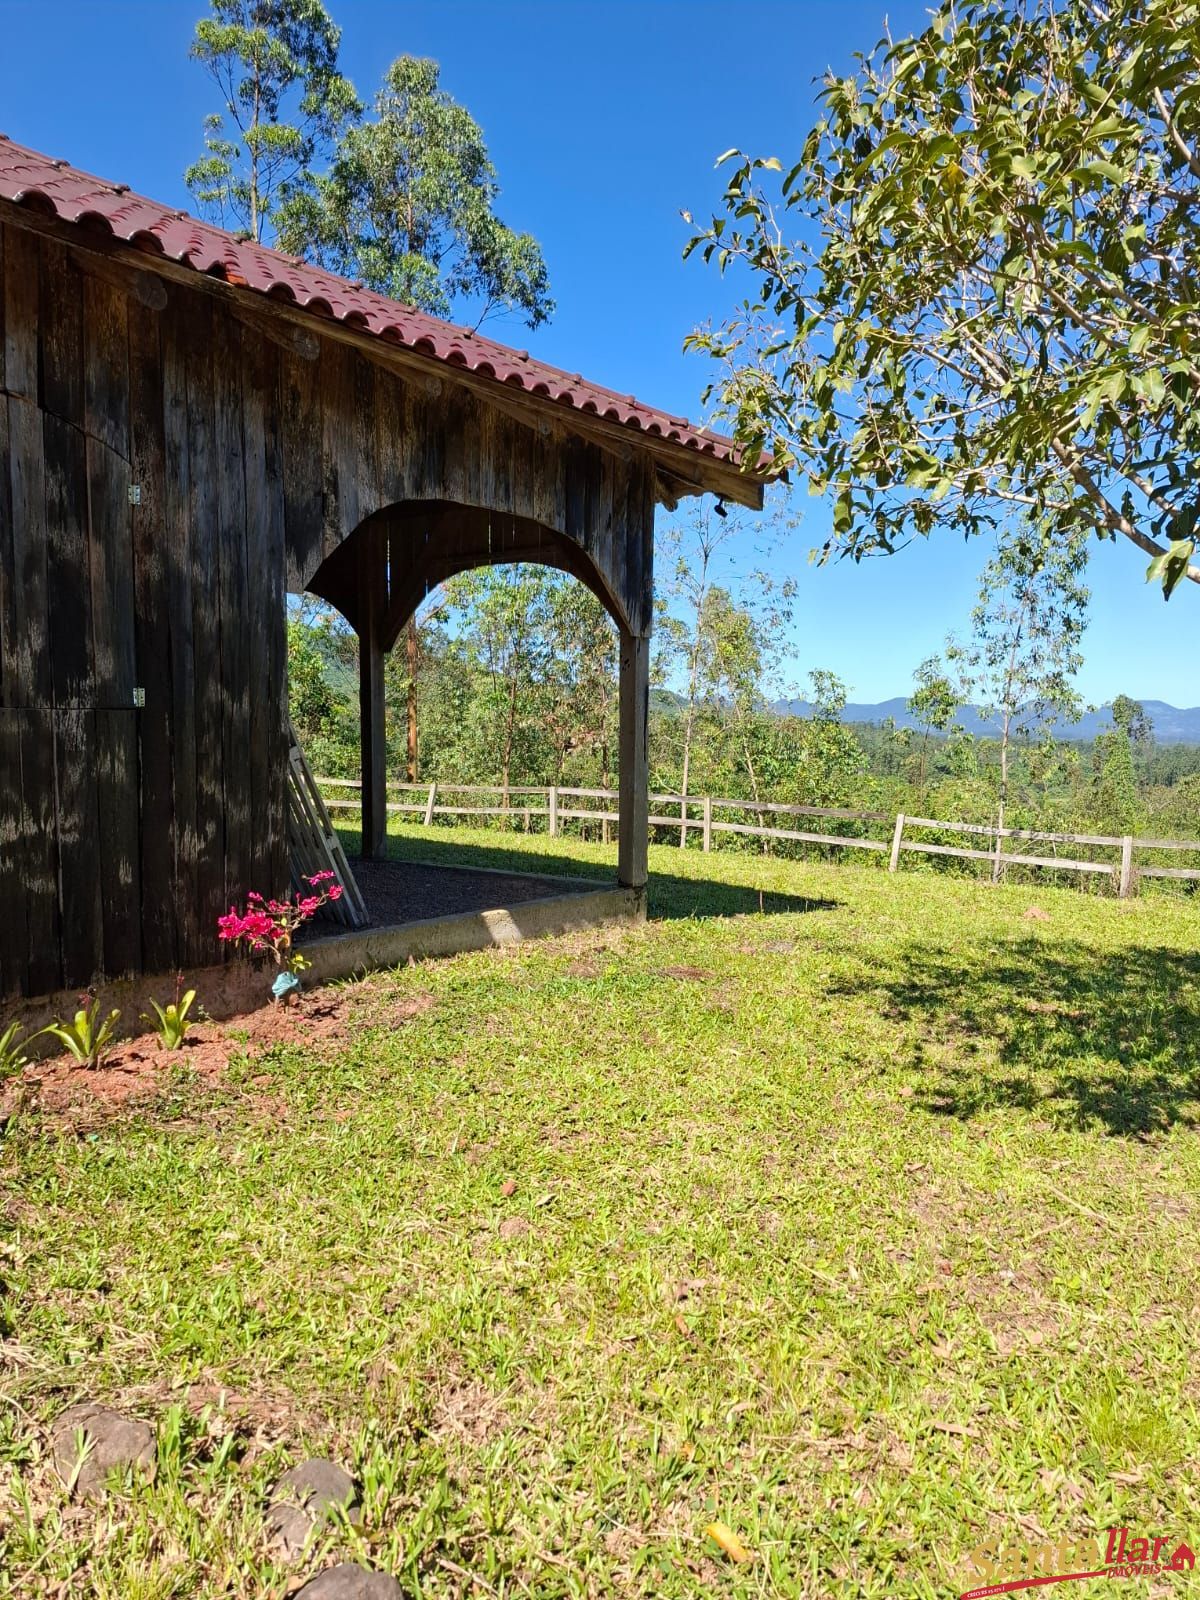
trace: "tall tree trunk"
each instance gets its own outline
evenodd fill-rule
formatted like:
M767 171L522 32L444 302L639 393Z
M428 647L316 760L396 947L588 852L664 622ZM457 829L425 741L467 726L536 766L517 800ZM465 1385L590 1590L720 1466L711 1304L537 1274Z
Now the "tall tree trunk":
M681 808L681 817L686 817L686 802L689 791L691 750L693 738L699 662L699 617L698 613L696 638L694 642L689 669L688 703L685 717L681 793L684 802ZM680 848L686 847L686 827L681 821Z
M752 793L752 798L757 804L761 799L758 780L751 752L744 710L735 702L735 713ZM765 838L760 841L760 848L763 854L769 854L771 843L769 839ZM759 812L759 824L763 815Z
M414 615L408 622L406 644L407 668L407 782L418 783L418 727L417 680L419 649L419 639L416 619Z
M517 700L517 681L515 675L509 681L509 700L505 734L502 770L502 807L506 812L510 806L510 781L511 759L514 736Z
M1003 841L1001 834L1004 824L1008 782L1008 761L1011 720L1011 710L1006 708L1003 716L1000 754L1001 768L1001 779L998 806L997 831L992 874L992 882L999 882L1002 872L1001 856L1003 849Z

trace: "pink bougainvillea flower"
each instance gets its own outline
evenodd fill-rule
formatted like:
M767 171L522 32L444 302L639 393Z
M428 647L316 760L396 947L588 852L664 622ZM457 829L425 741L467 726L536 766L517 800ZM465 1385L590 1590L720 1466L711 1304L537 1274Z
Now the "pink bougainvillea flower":
M305 880L315 892L290 899L266 899L256 891L248 892L244 911L233 907L217 919L218 936L221 941L245 946L250 951L271 954L282 968L293 973L300 963L292 948L294 933L325 904L339 899L344 891L332 871L322 871Z

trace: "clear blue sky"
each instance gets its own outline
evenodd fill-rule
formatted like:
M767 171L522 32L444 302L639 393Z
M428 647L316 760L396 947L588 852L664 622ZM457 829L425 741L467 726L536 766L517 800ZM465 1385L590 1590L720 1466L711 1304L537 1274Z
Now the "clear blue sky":
M407 51L439 59L445 86L483 125L503 188L501 215L543 244L559 309L552 325L531 335L518 324L489 329L542 357L685 416L698 416L705 364L680 350L689 328L729 310L730 292L708 268L680 261L686 234L681 208L706 216L720 195L713 159L730 146L794 157L813 118L813 80L827 64L841 69L878 38L885 12L895 36L921 25L925 7L907 0L559 0L328 0L343 33L343 67L366 98L393 57ZM211 86L186 51L204 0L0 0L0 132L168 202L190 205L180 174L199 151L203 115L216 107ZM805 520L775 565L796 573L801 584L794 643L794 676L817 664L838 671L859 701L908 692L913 665L939 648L947 630L964 628L986 549L943 538L861 567L810 568L806 553L826 535L827 509L802 494L796 500ZM1168 605L1141 581L1145 559L1125 544L1097 546L1092 562L1093 612L1080 688L1095 703L1124 692L1186 706L1200 702L1195 672L1200 596L1190 585Z

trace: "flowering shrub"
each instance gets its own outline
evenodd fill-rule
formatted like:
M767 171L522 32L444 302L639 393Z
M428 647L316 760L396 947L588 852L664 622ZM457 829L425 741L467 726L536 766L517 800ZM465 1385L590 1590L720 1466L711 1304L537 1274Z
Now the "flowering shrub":
M304 879L312 892L295 898L265 900L261 894L250 892L244 911L232 908L218 919L218 934L221 941L243 946L249 952L271 955L278 966L295 980L297 975L307 964L293 946L295 932L324 905L339 899L344 891L331 870L324 870ZM281 984L277 979L275 993L281 997L298 986L298 982Z

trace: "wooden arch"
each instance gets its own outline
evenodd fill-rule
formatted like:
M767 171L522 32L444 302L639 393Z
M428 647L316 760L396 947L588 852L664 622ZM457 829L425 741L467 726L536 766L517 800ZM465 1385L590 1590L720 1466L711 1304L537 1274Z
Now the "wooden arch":
M392 506L371 516L326 558L308 583L309 590L334 606L359 633L374 611L381 647L388 652L426 596L453 575L493 565L525 563L545 565L572 575L593 593L619 628L630 629L632 621L623 595L579 541L529 518L481 507L424 500Z
M510 510L441 500L409 500L377 510L331 549L309 579L306 588L335 606L359 635L362 855L382 853L386 836L387 788L384 667L386 656L426 595L455 574L491 565L531 562L569 573L596 595L618 627L620 641L620 716L618 874L621 884L641 890L646 882L648 793L647 729L649 688L649 626L652 613L652 523L641 538L611 537L597 506L583 503L576 536Z

